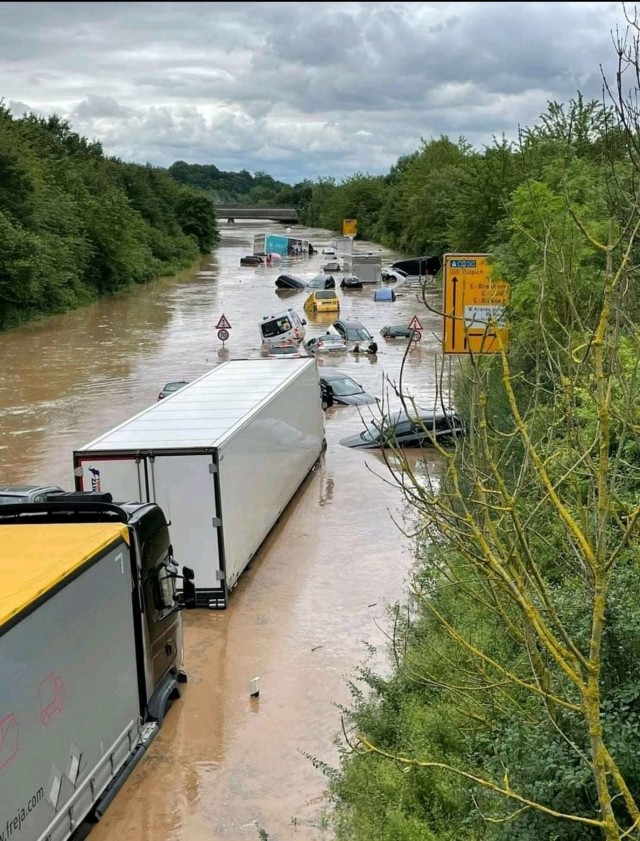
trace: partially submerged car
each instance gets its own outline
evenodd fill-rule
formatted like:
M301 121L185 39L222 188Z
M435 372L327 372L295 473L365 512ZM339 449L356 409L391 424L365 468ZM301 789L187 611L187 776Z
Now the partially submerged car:
M58 486L50 485L0 485L0 505L9 504L39 503L46 502L48 497L66 493L63 489Z
M362 405L374 403L376 398L366 392L362 386L344 372L337 369L323 367L320 373L320 382L323 401L330 405L336 404L347 405Z
M340 272L341 268L339 261L335 260L331 260L324 264L323 269L326 272L330 272L335 271Z
M340 289L363 289L363 284L359 277L353 275L343 277L340 283Z
M171 394L179 390L189 383L184 380L180 381L175 381L167 382L162 388L158 395L157 400L161 400L167 397Z
M348 349L347 343L341 336L331 333L326 333L318 337L314 337L308 340L305 346L306 350L312 354L337 354L346 353Z
M339 335L346 340L349 345L358 344L361 350L365 350L370 342L373 341L373 336L361 322L356 320L351 320L341 319L334 322L328 330Z
M307 356L302 351L299 345L286 342L270 345L268 351L267 358L301 358Z
M416 407L409 412L403 411L380 417L360 433L348 436L340 440L341 445L352 448L370 449L394 447L403 448L412 448L433 446L436 440L439 444L447 444L465 433L463 420L453 411L442 409L436 410Z
M414 331L410 329L407 325L385 325L380 332L381 336L385 338L405 338L410 339Z
M308 289L335 289L335 279L330 275L318 274L308 282Z
M306 288L307 283L302 279L292 275L280 275L275 282L276 287L280 289L294 289L298 290Z
M305 302L304 309L308 311L319 312L339 312L340 308L340 301L335 291L328 289L322 289L318 290L314 290L309 296Z
M284 311L263 317L259 325L260 336L263 345L273 345L285 343L298 343L304 340L306 320L300 318L294 310L290 308Z
M386 287L382 287L374 291L373 300L377 302L384 301L396 302L396 295L395 290Z

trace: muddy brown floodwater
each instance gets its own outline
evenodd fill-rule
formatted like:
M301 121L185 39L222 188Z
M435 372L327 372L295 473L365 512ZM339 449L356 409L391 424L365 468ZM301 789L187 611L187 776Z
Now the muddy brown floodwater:
M190 677L181 699L173 705L156 740L91 835L91 841L235 841L259 837L261 828L272 841L327 838L326 779L309 758L337 765L335 738L340 729L339 704L349 704L348 680L364 661L384 669L388 605L402 597L412 566L412 545L393 521L402 522L407 506L398 487L392 484L379 452L344 449L338 439L362 428L363 420L356 407L334 407L326 412L327 450L231 595L226 612L191 611L185 614L185 667ZM195 378L226 358L260 357L258 323L261 317L289 305L303 315L304 291L279 299L273 281L285 271L309 278L322 269L322 255L272 267L240 268L239 258L251 252L253 233L268 230L282 232L281 226L245 223L221 226L221 247L198 268L82 309L0 334L0 483L56 483L72 490L72 451L152 403L166 380ZM360 319L380 344L377 359L349 354L331 365L345 370L374 395L386 393L386 377L397 381L407 342L377 336L383 324L405 323L417 312L425 326L420 344L408 354L403 383L419 399L433 404L439 324L418 300L416 288L398 287L396 303L374 303L372 285L341 293L341 316ZM232 325L224 356L214 327L223 312ZM330 232L296 227L319 250L332 240ZM308 316L307 338L324 331L334 315ZM249 699L249 680L260 676L260 699ZM383 250L383 265L397 256ZM358 251L379 247L358 242Z

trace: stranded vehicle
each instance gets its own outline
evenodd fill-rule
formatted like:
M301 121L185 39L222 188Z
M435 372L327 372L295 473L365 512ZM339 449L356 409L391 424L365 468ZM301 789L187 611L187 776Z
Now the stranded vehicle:
M0 838L67 840L85 822L100 818L159 730L171 700L179 696L179 684L187 679L182 669L182 607L194 602L191 570L184 568L180 577L173 558L171 540L164 512L155 504L112 503L110 494L55 494L49 502L0 505L0 806ZM175 593L176 578L183 577L183 598Z
M306 320L300 318L294 310L290 308L282 312L268 316L264 316L259 326L261 340L264 346L279 344L285 342L298 343L304 340Z
M318 367L314 358L242 359L224 362L176 392L73 452L76 488L108 491L117 497L157 502L170 520L172 541L176 556L195 570L198 607L226 608L228 594L320 456L325 445Z

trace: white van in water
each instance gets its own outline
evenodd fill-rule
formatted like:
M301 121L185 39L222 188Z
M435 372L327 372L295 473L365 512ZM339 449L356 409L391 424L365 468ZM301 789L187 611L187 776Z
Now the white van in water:
M264 316L259 326L261 339L263 344L268 345L280 344L286 342L294 344L300 343L305 336L305 330L306 320L300 318L294 310L289 309L273 315Z

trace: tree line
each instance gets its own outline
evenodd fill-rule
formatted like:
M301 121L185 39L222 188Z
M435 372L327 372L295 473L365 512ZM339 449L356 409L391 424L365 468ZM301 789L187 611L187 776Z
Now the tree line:
M617 41L619 69L604 101L551 102L537 124L520 131L517 143L499 139L481 151L443 136L426 142L380 177L359 173L340 182L325 179L314 184L305 222L340 231L342 218L357 218L361 235L414 256L450 252L490 252L493 275L511 284L509 347L492 356L470 356L457 363L455 403L466 419L467 435L449 448L433 442L440 458L415 467L397 447L385 459L390 475L406 498L415 546L415 569L405 602L391 607L390 669L379 673L363 665L350 683L352 702L344 711L338 768L314 758L327 775L339 841L567 841L639 839L640 835L640 257L640 115L635 91L624 94L624 79L639 77L638 24L631 20L631 36ZM438 311L439 303L425 290L424 305ZM409 413L412 401L399 392Z
M91 142L72 131L69 124L55 115L46 119L31 114L17 119L0 102L0 329L45 314L64 311L192 264L200 254L208 252L218 240L215 211L211 200L204 192L181 185L161 168L131 164L105 155L99 143Z

